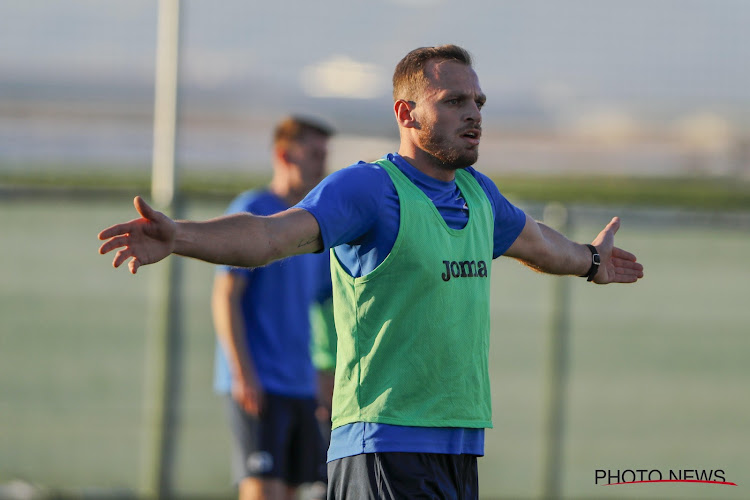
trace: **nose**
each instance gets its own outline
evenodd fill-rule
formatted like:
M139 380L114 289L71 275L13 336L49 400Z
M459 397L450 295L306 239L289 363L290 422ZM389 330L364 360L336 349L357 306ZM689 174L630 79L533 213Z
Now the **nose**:
M480 125L482 120L481 109L477 103L472 101L469 105L466 117L466 121L473 122L478 125Z

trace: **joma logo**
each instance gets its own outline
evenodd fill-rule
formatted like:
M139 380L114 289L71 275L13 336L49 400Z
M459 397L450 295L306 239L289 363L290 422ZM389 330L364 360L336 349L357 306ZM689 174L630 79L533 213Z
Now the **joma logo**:
M445 266L445 271L441 275L443 281L449 281L452 277L456 278L463 277L487 277L487 267L485 261L470 261L442 261Z

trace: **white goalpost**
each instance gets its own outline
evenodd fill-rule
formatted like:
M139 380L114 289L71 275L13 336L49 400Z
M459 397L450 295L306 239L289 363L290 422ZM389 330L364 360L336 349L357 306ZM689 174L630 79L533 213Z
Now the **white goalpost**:
M177 410L180 391L181 353L182 337L180 319L182 268L180 259L171 258L156 270L149 327L146 333L146 383L144 399L145 423L140 491L145 498L170 498L174 495L173 481L177 420ZM180 0L159 0L158 14L152 169L152 201L157 208L174 218L181 218L182 205L178 191L176 160L178 112L178 89L180 30Z

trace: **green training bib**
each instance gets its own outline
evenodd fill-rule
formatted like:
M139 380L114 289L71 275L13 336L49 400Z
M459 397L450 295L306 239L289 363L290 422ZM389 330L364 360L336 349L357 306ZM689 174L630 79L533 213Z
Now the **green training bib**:
M389 161L379 159L378 164L387 171L395 186L400 201L400 221L398 234L392 249L380 265L365 276L354 278L341 266L332 250L334 310L338 342L333 410L333 427L363 421L407 426L491 428L490 386L488 373L490 276L493 247L493 216L489 200L477 181L465 170L456 170L456 182L469 208L469 218L466 226L459 230L450 228L429 198Z

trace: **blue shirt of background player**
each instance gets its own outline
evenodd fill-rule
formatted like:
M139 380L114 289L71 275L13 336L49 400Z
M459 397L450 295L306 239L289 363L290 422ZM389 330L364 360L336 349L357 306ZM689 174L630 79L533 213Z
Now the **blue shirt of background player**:
M386 171L377 165L362 162L329 175L296 206L309 211L318 220L325 249L332 248L344 268L354 277L366 275L378 266L389 253L398 233L399 221L399 201L395 188ZM476 429L408 427L360 422L342 426L332 431L328 461L363 453L380 452L415 452L484 455L484 429ZM389 154L384 157L392 162L431 199L449 226L455 229L463 228L468 220L468 209L454 181L445 183L422 173L397 154ZM473 175L488 196L494 214L493 259L504 254L521 232L525 224L525 213L503 197L494 183L486 176L468 166L467 171Z
M313 301L321 301L330 296L330 276L328 255L308 254L284 259L259 268L240 268L219 266L216 272L227 272L244 276L249 284L242 298L242 314L246 329L247 341L261 386L267 392L290 397L313 397L317 395L317 380L310 353L310 331L309 308ZM271 215L289 208L283 200L267 190L246 191L233 200L225 213L251 212L257 215ZM231 393L231 375L228 363L221 346L217 345L215 360L214 389L220 393Z

